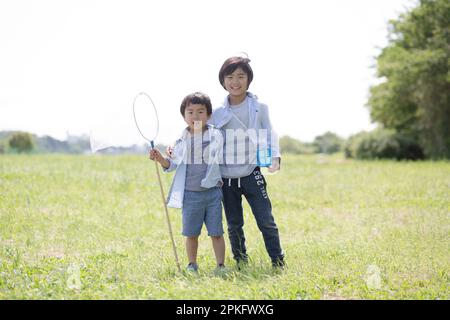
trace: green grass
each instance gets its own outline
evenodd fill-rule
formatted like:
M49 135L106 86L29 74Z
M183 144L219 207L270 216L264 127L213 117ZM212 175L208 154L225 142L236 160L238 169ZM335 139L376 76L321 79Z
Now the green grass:
M242 272L235 269L227 242L227 264L231 270L222 278L213 274L215 265L211 244L204 229L200 240L199 255L200 273L196 278L177 273L153 163L141 156L2 155L0 159L0 299L449 299L450 162L434 162L350 161L337 156L285 156L280 174L267 176L268 188L289 267L281 272L272 270L261 236L247 203L245 207L245 229L251 262ZM184 269L187 262L181 230L181 216L178 210L170 209L171 220L181 264ZM379 270L379 282L373 286L369 280L371 267ZM166 194L173 175L163 175Z

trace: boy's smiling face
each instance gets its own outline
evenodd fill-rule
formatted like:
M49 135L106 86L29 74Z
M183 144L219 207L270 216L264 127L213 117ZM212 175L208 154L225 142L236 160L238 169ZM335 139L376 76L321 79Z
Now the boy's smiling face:
M224 80L224 84L226 89L229 93L231 96L240 97L245 96L248 88L248 75L241 68L237 68L234 72L230 74L225 76Z
M189 104L186 108L184 114L184 121L188 124L190 132L198 131L202 130L206 127L208 119L211 117L207 113L207 109L205 105L201 104Z

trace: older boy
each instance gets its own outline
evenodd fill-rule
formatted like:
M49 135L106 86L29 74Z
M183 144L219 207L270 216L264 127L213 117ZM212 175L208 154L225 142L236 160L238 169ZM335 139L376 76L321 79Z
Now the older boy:
M246 197L263 237L267 251L272 261L272 265L277 268L284 268L285 264L284 255L280 242L279 232L272 213L272 206L266 188L267 183L261 172L258 151L261 151L261 141L271 149L272 162L269 168L270 173L280 169L280 155L278 141L275 133L272 129L267 106L259 101L256 96L247 91L253 78L253 72L248 58L235 56L228 59L223 63L219 73L219 82L228 93L223 105L215 110L209 122L225 133L225 153L230 152L233 148L230 144L234 144L234 151L232 158L225 154L225 161L221 167L222 177L225 183L222 188L224 208L228 226L228 233L234 258L238 263L238 268L241 263L246 263L248 259L243 228L244 223L242 201L242 196ZM243 152L239 152L237 144L233 139L228 139L228 133L239 132L237 131L254 132L253 139L250 133L240 144L247 144ZM264 138L264 133L269 133L268 137ZM233 156L238 154L237 161ZM258 137L255 140L255 133Z

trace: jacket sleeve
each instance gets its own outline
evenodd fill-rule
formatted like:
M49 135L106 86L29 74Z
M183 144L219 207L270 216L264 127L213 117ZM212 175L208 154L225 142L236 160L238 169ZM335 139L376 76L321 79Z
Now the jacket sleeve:
M177 164L170 158L166 158L169 162L169 167L167 168L163 168L163 172L168 173L173 171L176 170L177 166Z
M169 161L169 166L167 169L163 169L163 172L167 173L170 172L175 171L178 166L178 162L176 158L177 153L177 149L180 148L180 141L182 140L178 140L175 144L174 146L173 153L173 158L169 157L165 158Z
M215 144L215 153L216 151L214 162L215 160L218 164L222 164L223 160L223 152L224 142L224 138L221 131L217 129L214 129L215 135L214 134Z
M279 158L281 157L281 153L279 145L279 137L277 133L273 128L270 119L269 115L268 106L264 104L261 104L260 110L261 114L261 125L262 129L267 129L269 133L271 141L272 154L272 158Z

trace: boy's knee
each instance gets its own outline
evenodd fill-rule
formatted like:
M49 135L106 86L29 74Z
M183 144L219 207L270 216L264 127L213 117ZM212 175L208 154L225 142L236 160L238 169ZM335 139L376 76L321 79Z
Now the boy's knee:
M257 223L258 228L262 231L266 230L268 231L277 229L277 226L275 222L272 217L272 219L260 219Z

